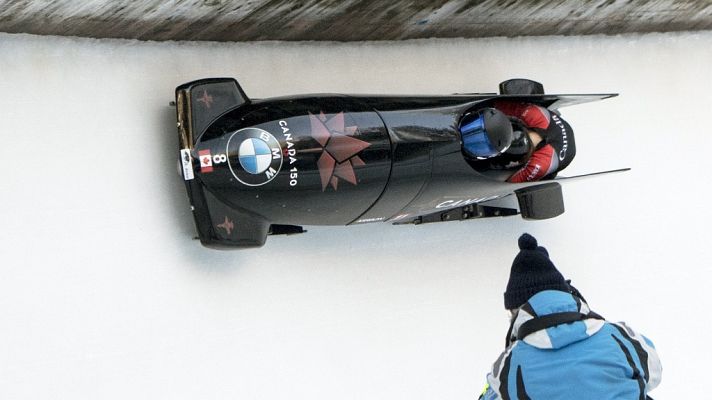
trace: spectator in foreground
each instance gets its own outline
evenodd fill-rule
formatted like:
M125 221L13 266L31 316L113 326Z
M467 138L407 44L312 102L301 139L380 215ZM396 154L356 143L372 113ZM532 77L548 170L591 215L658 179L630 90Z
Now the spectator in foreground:
M623 323L610 323L591 310L582 295L560 273L549 258L547 250L539 245L534 237L525 233L519 239L520 253L514 258L504 298L505 308L510 311L511 323L506 339L506 348L496 361L487 377L487 385L480 398L485 400L500 399L566 399L595 400L646 399L648 392L660 384L662 367L652 342Z

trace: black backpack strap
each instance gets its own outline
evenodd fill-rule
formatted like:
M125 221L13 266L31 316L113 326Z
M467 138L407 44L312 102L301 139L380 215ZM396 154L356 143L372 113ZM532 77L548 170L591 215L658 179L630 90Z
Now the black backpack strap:
M604 320L604 318L593 312L586 314L578 312L560 312L562 313L557 313L536 317L522 324L517 331L517 340L521 340L531 333L558 325L580 321L591 318Z
M505 348L509 347L513 340L512 339L512 334L514 323L514 321L511 321L506 336L505 344Z

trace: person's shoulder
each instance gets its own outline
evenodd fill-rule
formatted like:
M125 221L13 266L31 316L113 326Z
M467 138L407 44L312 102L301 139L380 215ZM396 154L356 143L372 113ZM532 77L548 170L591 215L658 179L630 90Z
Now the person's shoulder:
M521 108L520 117L524 122L524 123L533 128L537 128L544 129L548 128L551 119L551 115L548 109L544 107L534 104L528 103Z
M552 112L548 109L542 106L530 103L527 103L525 107L525 112L534 114L535 115L540 116L548 121L551 117Z

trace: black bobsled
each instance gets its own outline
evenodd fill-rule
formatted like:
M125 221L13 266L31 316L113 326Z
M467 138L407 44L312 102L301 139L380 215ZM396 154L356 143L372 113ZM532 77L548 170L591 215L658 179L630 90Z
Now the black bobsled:
M527 80L510 80L500 84L500 93L481 93L438 96L403 96L322 94L263 99L249 99L235 79L211 78L186 83L175 89L182 170L201 243L212 248L240 248L262 246L268 235L302 233L305 225L346 225L385 221L398 224L435 222L520 214L527 219L547 219L564 212L560 179L526 183L506 183L503 171L475 165L463 156L459 125L464 115L504 98L532 102L552 109L613 97L617 94L545 94L540 84ZM503 199L516 197L517 204L503 206Z

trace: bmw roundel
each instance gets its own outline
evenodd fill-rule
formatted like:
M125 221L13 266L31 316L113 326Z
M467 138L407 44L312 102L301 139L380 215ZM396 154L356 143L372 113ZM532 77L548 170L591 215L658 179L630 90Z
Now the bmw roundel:
M259 186L267 183L276 177L281 168L283 159L281 146L274 136L264 130L256 128L245 128L234 132L228 140L227 149L230 170L235 178L242 183L249 186Z
M244 170L251 174L258 174L268 169L271 164L272 158L272 154L270 148L267 143L261 139L255 138L244 139L240 145L238 151L240 164Z

